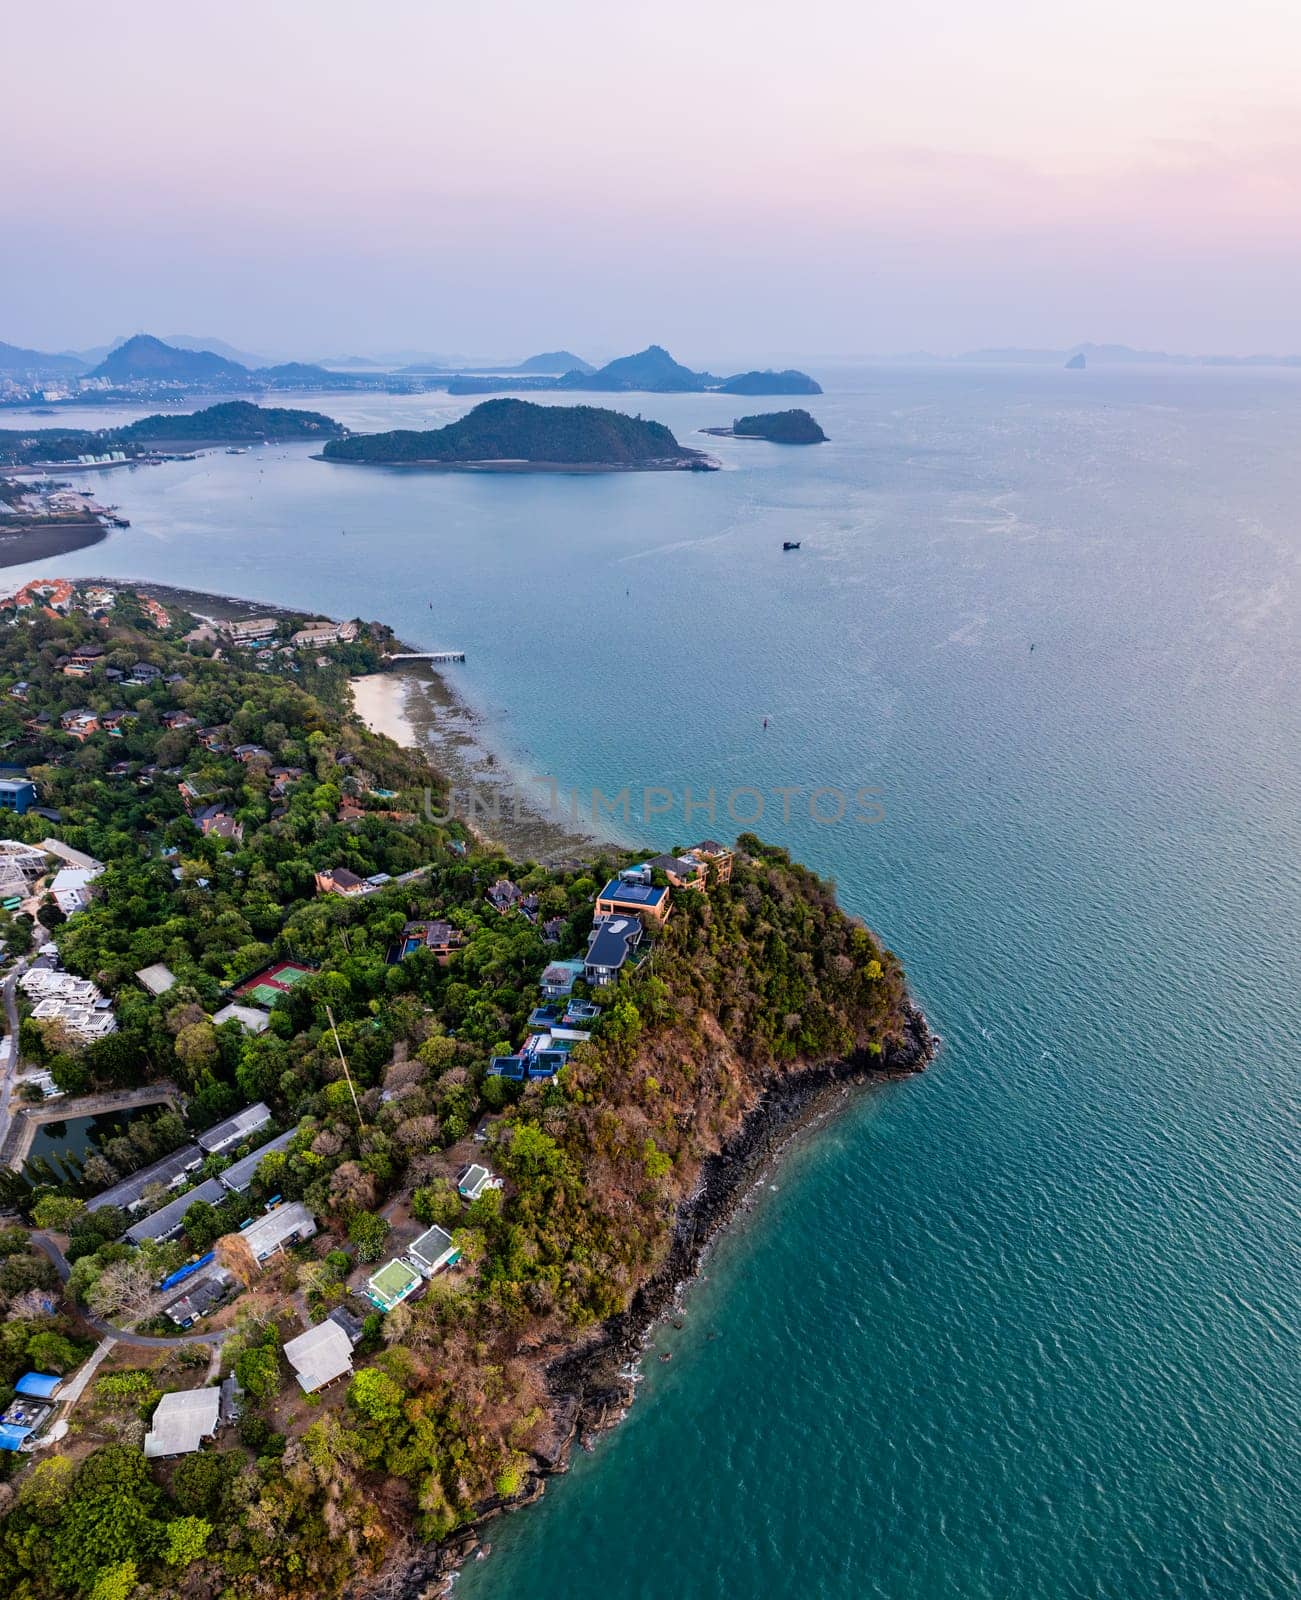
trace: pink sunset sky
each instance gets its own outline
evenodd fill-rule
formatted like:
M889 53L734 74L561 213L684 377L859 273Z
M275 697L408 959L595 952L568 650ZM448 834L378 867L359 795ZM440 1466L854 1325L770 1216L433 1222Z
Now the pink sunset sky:
M0 177L8 240L0 259L0 340L46 348L84 347L141 329L210 335L277 356L408 349L503 355L562 345L599 357L658 340L693 362L1117 340L1149 348L1237 353L1301 350L1301 7L1278 0L1136 0L777 4L715 0L635 6L577 0L265 1L204 7L49 0L8 9Z

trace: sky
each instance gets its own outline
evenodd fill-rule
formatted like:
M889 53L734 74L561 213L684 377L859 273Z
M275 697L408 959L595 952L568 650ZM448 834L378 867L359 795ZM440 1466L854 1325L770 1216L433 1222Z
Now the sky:
M693 364L1017 345L1062 348L1082 339L1205 353L1301 351L1301 7L1292 0L782 0L665 0L638 6L588 0L224 0L220 6L17 0L6 12L0 172L6 242L0 249L0 340L47 349L84 348L141 330L218 336L244 349L305 358L399 350L506 356L562 346L598 359L659 341Z

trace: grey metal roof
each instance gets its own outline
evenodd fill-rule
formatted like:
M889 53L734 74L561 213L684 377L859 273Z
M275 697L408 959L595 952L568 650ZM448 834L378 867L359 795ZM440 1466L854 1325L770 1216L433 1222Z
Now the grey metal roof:
M200 1165L203 1159L203 1152L197 1144L189 1144L136 1173L87 1201L87 1210L92 1212L109 1205L132 1209L139 1205L145 1190L153 1184L172 1185L187 1172Z
M197 1141L201 1148L209 1152L217 1152L243 1141L246 1137L271 1120L271 1111L265 1103L258 1102L227 1118L197 1136Z
M352 1343L347 1332L336 1322L326 1319L284 1345L284 1355L294 1370L301 1389L310 1393L352 1370Z
M440 1227L433 1226L415 1240L408 1247L406 1252L416 1265L422 1269L434 1269L453 1247L453 1241L449 1233Z
M243 1192L250 1184L263 1157L272 1152L285 1149L297 1132L296 1128L279 1135L235 1162L219 1175L219 1182L232 1192Z
M221 1395L217 1387L167 1393L162 1396L155 1411L151 1429L145 1437L144 1450L146 1457L155 1458L191 1453L198 1449L203 1438L213 1435L218 1425Z
M264 1259L285 1243L297 1237L310 1237L317 1231L315 1219L309 1208L301 1202L294 1201L281 1206L253 1220L241 1230L241 1235L258 1261Z
M594 929L586 958L586 966L614 969L622 965L627 957L630 946L641 940L641 926L636 918L616 916L605 919Z
M198 1200L216 1205L226 1198L226 1192L215 1179L209 1179L170 1201L163 1207L133 1224L126 1232L127 1240L137 1245L149 1240L164 1240L180 1230L186 1210Z

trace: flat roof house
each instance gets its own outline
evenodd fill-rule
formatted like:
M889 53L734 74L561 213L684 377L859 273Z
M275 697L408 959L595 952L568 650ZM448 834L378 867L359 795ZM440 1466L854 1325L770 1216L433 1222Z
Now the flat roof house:
M260 1264L290 1245L299 1243L315 1235L317 1229L313 1213L301 1202L295 1201L279 1206L245 1225L239 1234Z
M221 624L222 629L233 643L241 644L268 639L275 634L277 627L275 619L268 617L234 620Z
M262 1033L268 1028L270 1021L270 1013L255 1007L244 1006L236 1003L229 1003L213 1014L213 1023L218 1027L229 1021L237 1021L245 1033Z
M598 895L595 904L595 917L599 919L619 915L644 916L659 924L665 921L671 909L671 892L668 887L656 888L650 881L650 868L632 870L636 874L621 874L608 882Z
M55 875L50 884L50 892L60 910L67 916L73 916L91 903L91 885L102 874L103 868L63 867Z
M411 1295L422 1283L421 1275L407 1263L394 1257L382 1267L368 1280L366 1291L369 1299L380 1310L386 1313Z
M198 1135L196 1141L205 1152L211 1154L221 1154L233 1148L271 1121L271 1111L264 1102L258 1102L223 1120Z
M199 1449L203 1439L215 1436L219 1420L221 1391L214 1386L200 1389L163 1394L154 1413L151 1429L144 1439L144 1453L147 1458L156 1459L192 1453Z
M285 1344L283 1350L301 1388L307 1393L313 1393L352 1372L352 1342L344 1328L337 1322L328 1318Z
M461 1254L454 1244L451 1235L438 1226L434 1226L421 1235L408 1247L407 1255L412 1263L425 1278L432 1278L438 1271L455 1264Z
M160 996L170 990L176 983L176 977L165 964L156 963L135 971L135 975L137 979L148 992L155 997Z
M603 986L615 981L631 953L640 943L642 936L642 925L636 917L611 916L599 923L593 930L584 968L586 980L594 986Z
M37 792L35 784L27 779L0 779L0 810L11 810L23 815L36 802Z

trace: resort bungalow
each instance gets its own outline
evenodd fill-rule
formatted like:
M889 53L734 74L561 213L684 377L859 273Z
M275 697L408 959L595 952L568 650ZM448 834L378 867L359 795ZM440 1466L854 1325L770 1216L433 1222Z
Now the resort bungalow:
M347 1330L338 1322L329 1317L283 1345L284 1355L293 1369L298 1382L304 1393L313 1393L352 1372L352 1341Z
M629 957L636 949L642 940L642 926L636 917L608 916L594 928L584 967L584 977L593 986L603 986L615 982Z
M219 1122L197 1136L197 1143L206 1154L224 1154L236 1147L271 1121L271 1111L264 1102L259 1102Z
M365 880L345 867L338 867L317 872L314 876L317 893L330 893L350 897L359 896L367 892L367 885Z
M577 959L550 962L541 976L540 991L545 1000L563 999L571 995L575 981L584 975L585 962Z
M646 917L658 924L667 920L671 907L671 893L668 887L656 888L651 881L651 869L646 865L620 873L608 882L597 897L594 912L596 919L625 915Z
M500 1180L494 1179L488 1168L479 1164L469 1164L459 1173L457 1179L457 1191L463 1199L473 1202L487 1189L501 1186Z
M194 815L194 820L204 837L213 837L237 843L242 842L244 834L243 826L220 804L212 804Z
M368 1280L366 1292L372 1304L385 1314L407 1298L422 1284L421 1274L404 1261L394 1258L389 1261Z
M452 951L463 944L465 937L463 932L444 920L428 921L408 921L404 928L401 952L403 958L422 948L429 949L442 964L446 964Z
M200 1389L168 1393L162 1396L154 1413L151 1429L144 1438L144 1455L151 1460L193 1453L199 1449L203 1440L215 1436L219 1422L221 1391L214 1386Z
M681 856L662 854L650 858L645 865L651 869L652 873L659 872L663 874L671 888L704 890L706 880L706 869L702 863L685 854Z
M509 879L500 879L490 887L486 895L487 902L500 913L506 913L518 907L524 898L523 892Z
M424 1278L432 1278L437 1272L456 1263L459 1259L460 1253L448 1232L440 1227L434 1226L421 1235L408 1247L407 1256Z
M315 1218L309 1208L301 1202L294 1201L281 1205L246 1224L239 1234L260 1265L289 1246L303 1242L317 1233Z

